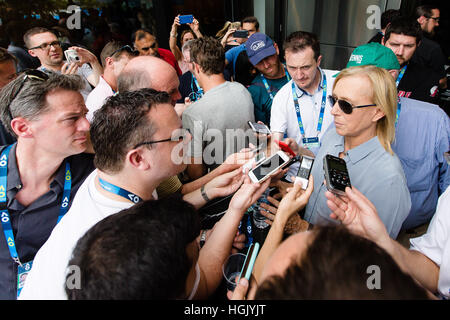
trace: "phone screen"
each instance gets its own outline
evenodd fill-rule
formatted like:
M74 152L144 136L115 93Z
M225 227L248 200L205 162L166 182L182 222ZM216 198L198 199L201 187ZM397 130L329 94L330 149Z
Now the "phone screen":
M277 154L262 163L257 167L252 170L253 174L254 174L258 181L262 179L276 169L286 162L286 161L281 158L278 154Z
M259 133L263 133L270 134L270 131L266 125L258 123L252 123L253 128L252 129L254 128L254 132L255 131Z
M341 171L346 172L347 170L345 163L346 162L343 163L339 161L333 160L331 160L330 163L330 169L335 169Z
M301 164L301 168L307 169L309 170L311 168L313 161L312 159L309 159L305 157L303 157Z

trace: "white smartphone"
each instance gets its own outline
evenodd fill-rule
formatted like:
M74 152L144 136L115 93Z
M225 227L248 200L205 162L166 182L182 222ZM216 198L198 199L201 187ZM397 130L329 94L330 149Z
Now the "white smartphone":
M66 61L69 63L75 62L76 63L80 61L80 59L76 51L72 49L69 49L65 51L64 52L66 59Z
M267 135L271 134L271 132L267 125L253 122L249 121L248 120L248 124L252 130L256 133L267 134Z
M290 160L289 156L282 151L278 151L278 152L269 158L266 159L249 172L248 174L252 182L257 183L265 181L268 178L280 168L287 162Z

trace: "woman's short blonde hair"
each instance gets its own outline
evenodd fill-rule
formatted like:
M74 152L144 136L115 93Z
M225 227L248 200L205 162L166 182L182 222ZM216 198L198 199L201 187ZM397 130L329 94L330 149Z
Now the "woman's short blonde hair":
M352 76L366 76L369 80L371 84L372 96L372 101L380 109L384 112L385 116L378 120L376 128L378 139L388 153L393 154L391 146L395 138L395 127L397 104L398 98L396 85L394 79L387 70L371 65L367 65L363 66L358 66L347 68L341 71L334 82L333 89L341 79Z

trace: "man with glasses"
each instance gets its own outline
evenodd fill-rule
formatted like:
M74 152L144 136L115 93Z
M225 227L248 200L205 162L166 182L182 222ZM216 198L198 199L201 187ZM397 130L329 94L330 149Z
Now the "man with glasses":
M129 45L116 41L108 42L103 49L100 56L103 68L103 75L100 77L98 85L94 88L88 96L86 103L89 110L87 117L87 119L91 122L93 118L93 113L101 107L106 99L118 91L117 86L117 80L124 67L126 66L131 59L138 55L138 52L132 49Z
M38 69L47 73L54 72L64 74L77 74L81 76L84 82L81 92L85 100L94 87L98 84L99 78L103 71L102 67L93 53L85 49L78 47L70 47L69 49L75 50L80 59L78 63L73 62L69 63L64 61L64 54L61 45L57 37L52 31L45 28L36 27L27 31L24 35L24 41L30 55L39 59L41 65Z
M132 38L134 46L141 56L154 56L162 59L171 65L176 71L178 76L182 76L182 72L175 57L171 51L166 49L160 48L157 41L156 37L149 32L148 30L144 29L139 29L133 33Z
M171 98L167 93L148 89L123 92L109 98L102 108L96 112L91 128L91 137L95 153L94 163L97 169L86 179L75 199L71 209L36 256L32 271L29 275L20 299L66 299L65 287L73 284L65 282L66 270L74 247L83 234L100 220L140 202L159 198L155 188L168 178L183 171L186 166L182 161L184 156L183 147L191 138L190 133L182 129L181 121L171 105ZM237 231L237 227L244 211L226 217L228 222L214 229L222 231L207 240L217 245L210 247L209 264L202 268L202 277L212 275L211 281L206 281L207 287L199 288L200 296L213 292L221 280L221 264L229 254L231 243L227 244L228 250L224 250L223 239L232 240ZM182 197L196 208L204 205L207 199L230 194L236 191L243 182L242 168L214 179L201 188ZM254 192L260 189L251 187ZM124 263L136 263L131 260Z
M440 16L440 11L438 7L431 5L423 5L416 8L416 18L422 29L424 36L415 53L412 59L415 62L424 65L424 66L432 69L440 75L440 87L445 90L447 86L447 80L445 68L446 62L445 56L439 44L431 39L435 36L435 28L439 26Z
M85 118L87 111L83 98L79 92L83 85L79 76L50 74L50 76L39 70L28 70L4 87L0 97L1 119L3 124L10 133L16 137L18 143L0 148L0 204L2 221L0 243L0 299L15 299L19 294L36 253L45 242L58 222L71 206L75 195L84 180L94 168L92 155L83 153L88 145L89 122Z

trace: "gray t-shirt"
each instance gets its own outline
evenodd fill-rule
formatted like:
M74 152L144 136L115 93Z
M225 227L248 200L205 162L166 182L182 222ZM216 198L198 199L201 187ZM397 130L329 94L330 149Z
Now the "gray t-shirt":
M84 101L86 101L89 94L92 90L93 89L87 79L87 78L93 71L89 64L87 62L80 67L79 66L77 73L83 80L85 84L84 88L79 92L83 95ZM37 68L42 71L47 73L50 72L55 72L61 74L61 72L59 71L55 71L47 69L41 66L41 67Z
M253 135L247 123L249 121L254 121L253 101L249 92L242 84L235 82L226 82L206 92L201 99L194 103L184 111L182 118L183 128L189 129L193 137L187 152L188 156L196 158L202 157L203 161L207 168L212 170L223 162L227 156L238 151L247 146L248 140Z
M408 215L411 207L411 200L404 173L399 158L394 154L389 154L381 144L377 136L348 151L344 159L346 163L350 179L351 185L355 187L369 199L377 209L379 215L391 237L396 238L404 221ZM326 154L337 156L344 151L344 137L337 134L334 125L327 130L322 139L322 144L316 156L311 173L314 178L314 190L306 207L305 220L313 224L331 224L336 222L330 218L331 211L327 206L325 194L326 188L324 181L323 159Z

